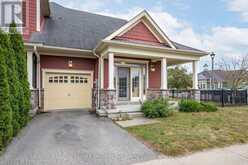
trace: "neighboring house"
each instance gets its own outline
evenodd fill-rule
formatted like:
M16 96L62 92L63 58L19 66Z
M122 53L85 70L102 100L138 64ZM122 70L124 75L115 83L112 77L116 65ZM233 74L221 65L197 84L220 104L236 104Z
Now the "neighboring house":
M233 78L238 78L238 76L234 76L240 73L239 72L238 70L234 71L234 70L229 71L221 70L214 70L213 73L213 88L211 88L212 75L212 71L210 70L204 70L204 71L199 73L198 76L198 83L199 89L205 90L214 89L229 89L231 88L230 83ZM244 81L238 88L242 89L246 89L248 85Z
M199 89L203 89L205 90L212 89L211 87L212 75L212 71L208 70L205 70L201 72L198 75L198 83ZM219 89L226 88L225 75L225 71L221 70L214 70L213 73L213 89Z
M33 103L39 104L40 111L49 111L57 109L67 109L88 108L106 111L109 112L116 108L116 104L123 102L139 102L153 97L164 96L168 96L167 79L167 67L169 66L191 62L193 67L193 89L198 89L197 76L199 59L207 54L206 52L183 45L172 41L160 28L147 12L143 11L129 21L117 18L81 11L66 8L55 3L50 3L46 0L42 1L38 0L32 1L26 0L32 6L30 9L30 30L24 35L27 54L28 73L30 85L32 92Z

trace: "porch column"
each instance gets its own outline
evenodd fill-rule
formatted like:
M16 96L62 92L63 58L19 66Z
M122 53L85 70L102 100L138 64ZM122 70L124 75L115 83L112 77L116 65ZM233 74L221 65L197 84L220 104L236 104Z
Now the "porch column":
M161 61L161 90L167 90L168 89L167 85L168 87L167 83L168 85L167 80L167 62L166 58L163 58Z
M199 61L193 61L192 65L193 75L193 89L198 89L198 65Z
M27 65L28 79L30 89L33 89L33 52L32 51L28 51L27 54Z
M100 89L103 89L104 87L104 58L103 57L99 57L100 69Z
M109 78L108 83L108 88L109 90L113 90L114 88L114 53L109 53L108 56L108 74Z

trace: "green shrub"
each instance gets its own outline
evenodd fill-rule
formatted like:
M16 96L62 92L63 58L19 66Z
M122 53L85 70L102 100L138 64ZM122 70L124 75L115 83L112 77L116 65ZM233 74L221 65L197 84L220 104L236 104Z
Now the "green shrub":
M172 109L169 108L169 105L167 100L163 99L159 99L155 100L148 100L144 102L141 108L142 111L146 117L151 118L167 117L172 113Z
M197 112L201 111L202 107L200 103L196 101L192 100L184 100L186 99L182 100L179 102L179 111L186 112Z
M210 112L216 112L218 110L217 106L213 103L207 102L209 103L203 102L201 102L202 108L203 106L203 111Z
M11 46L10 41L9 35L6 33L2 33L1 32L0 37L1 35L0 44L5 55L5 59L7 67L6 66L7 71L8 83L9 87L10 99L10 104L12 111L12 120L13 132L14 136L17 134L20 128L19 121L19 106L18 102L19 102L18 96L19 84L18 77L17 79L16 61L15 57L14 52Z
M184 112L214 112L218 110L215 104L211 103L205 103L201 102L201 103L197 101L193 100L187 100L183 99L185 100L181 100L179 104L179 111Z
M10 97L8 80L7 71L6 58L5 60L6 51L4 51L4 49L3 45L0 44L0 141L0 151L2 151L3 147L6 146L11 139L13 134L12 121L12 112L10 104ZM4 39L5 35L0 29L0 40ZM1 40L0 42L1 44Z
M28 80L27 71L27 59L26 55L27 55L24 47L24 43L21 34L17 32L16 27L16 26L13 22L10 27L10 36L11 46L14 51L14 55L16 60L17 77L19 80L19 86L20 86L18 91L19 97L18 95L19 105L18 103L19 109L19 116L20 114L19 121L20 127L24 127L27 123L29 118L29 111L31 107L30 100L31 93L30 92Z

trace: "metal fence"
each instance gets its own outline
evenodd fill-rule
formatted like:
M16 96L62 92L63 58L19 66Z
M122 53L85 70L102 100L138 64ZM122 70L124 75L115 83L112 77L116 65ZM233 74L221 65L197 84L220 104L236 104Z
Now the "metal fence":
M201 101L209 101L214 102L218 104L219 104L224 107L224 106L229 105L247 105L248 103L248 96L247 90L201 90L200 93L200 97Z

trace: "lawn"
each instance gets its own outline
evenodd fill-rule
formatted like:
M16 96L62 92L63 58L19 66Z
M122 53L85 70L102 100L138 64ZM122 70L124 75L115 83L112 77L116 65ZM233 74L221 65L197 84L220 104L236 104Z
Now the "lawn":
M166 155L176 156L190 153L206 149L218 147L222 147L234 144L244 143L248 143L248 106L245 107L238 107L220 108L220 110L216 112L212 112L206 113L207 112L197 113L186 113L178 112L171 116L167 118L163 118L159 119L160 123L149 125L133 127L126 128L129 132L149 146L162 153Z

